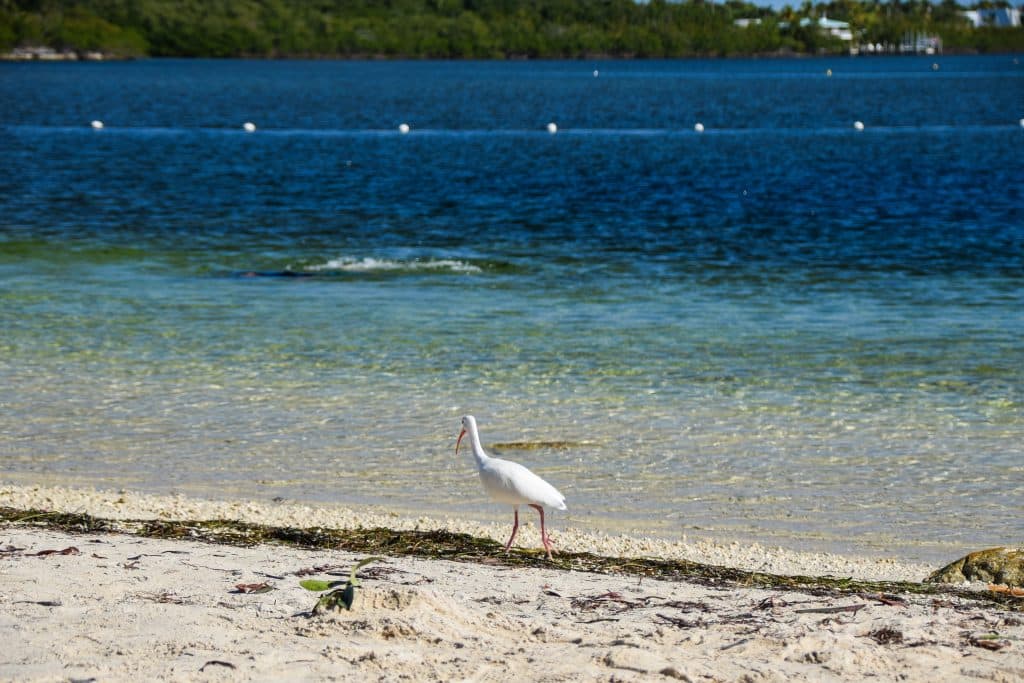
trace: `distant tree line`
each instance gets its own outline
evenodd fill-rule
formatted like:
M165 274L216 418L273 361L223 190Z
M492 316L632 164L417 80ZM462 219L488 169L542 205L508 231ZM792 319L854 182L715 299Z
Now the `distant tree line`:
M737 0L714 3L703 0L635 2L631 0L0 0L0 51L41 44L58 50L97 51L116 56L396 58L498 58L669 57L841 52L849 46L812 25L800 25L802 18L823 17L850 22L860 41L895 45L910 31L940 36L947 50L1016 51L1024 49L1024 29L971 28L955 0L934 4L925 0L841 0L773 10ZM743 28L733 23L739 18L757 18L762 21Z

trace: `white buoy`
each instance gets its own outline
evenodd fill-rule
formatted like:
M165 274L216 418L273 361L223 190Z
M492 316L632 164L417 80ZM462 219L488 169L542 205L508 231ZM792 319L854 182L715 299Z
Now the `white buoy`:
M863 122L859 121L855 121L853 125L854 129L858 131L860 131L864 130L864 126Z
M595 69L593 72L593 77L597 78L598 76L599 78L599 70Z
M256 125L251 122L245 122L243 125L243 129L247 132L251 133L256 130Z
M940 68L938 63L933 63L931 67L933 71L937 71Z
M699 122L694 125L694 131L698 133L703 133L705 130L705 126L701 123Z
M408 134L410 131L410 127L407 123L403 123L399 125L398 129L401 134Z
M830 68L826 70L826 75L827 77L831 77L833 74L832 70Z
M558 130L558 126L553 122L549 122L546 127L547 131L551 134L556 134Z
M93 120L90 124L93 129L99 130L104 128L104 125L102 121L98 120Z
M1020 125L1023 129L1024 127L1024 118L1021 118L1019 122Z

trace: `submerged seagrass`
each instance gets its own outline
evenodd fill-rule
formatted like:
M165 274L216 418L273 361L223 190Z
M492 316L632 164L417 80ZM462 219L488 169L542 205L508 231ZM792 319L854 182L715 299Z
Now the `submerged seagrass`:
M1003 593L975 592L948 585L910 582L866 581L824 576L790 576L748 571L684 560L612 557L583 553L562 552L552 560L546 560L542 551L519 549L507 554L501 552L503 546L494 540L446 531L407 531L382 528L331 529L320 527L305 528L268 526L231 520L112 520L79 513L66 513L0 507L0 526L29 525L70 533L125 533L151 538L189 540L250 547L262 543L278 543L305 548L343 550L350 552L400 555L465 562L630 575L673 581L684 581L707 585L803 591L814 595L903 594L950 596L1024 611L1024 600Z

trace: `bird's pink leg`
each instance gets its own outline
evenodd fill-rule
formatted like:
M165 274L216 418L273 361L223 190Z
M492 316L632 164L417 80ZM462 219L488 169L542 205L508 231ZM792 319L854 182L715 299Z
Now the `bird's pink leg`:
M529 505L538 511L540 518L541 534L542 542L547 553L548 559L552 559L552 547L550 539L546 533L544 517L544 511L542 506L534 504Z
M518 519L518 506L514 506L514 524L511 535L506 545L505 550L507 554L516 535L518 528L519 524Z

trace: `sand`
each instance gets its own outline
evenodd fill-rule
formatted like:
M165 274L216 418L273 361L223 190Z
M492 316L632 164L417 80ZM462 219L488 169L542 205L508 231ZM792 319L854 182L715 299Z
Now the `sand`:
M168 541L123 534L70 534L24 525L0 526L0 680L25 681L199 680L566 681L617 680L763 681L786 680L1024 680L1024 613L954 595L834 595L654 580L625 576L388 556L365 567L355 610L310 614L318 596L298 585L303 578L343 579L360 556L338 551L315 551L272 545L243 548L192 541ZM105 517L259 517L262 523L277 523L303 509L89 491L0 487L0 506L73 510ZM799 567L853 567L866 578L920 578L932 569L864 558L813 557L775 549L762 562ZM604 539L563 531L554 538L563 549L585 542L642 554L645 540ZM704 552L723 558L732 546L689 548L682 543L656 547L660 552ZM374 513L338 510L335 515L353 514L352 524L374 525ZM443 520L391 519L392 526L442 524ZM731 565L758 563L744 548ZM267 585L266 592L241 592L239 586Z

